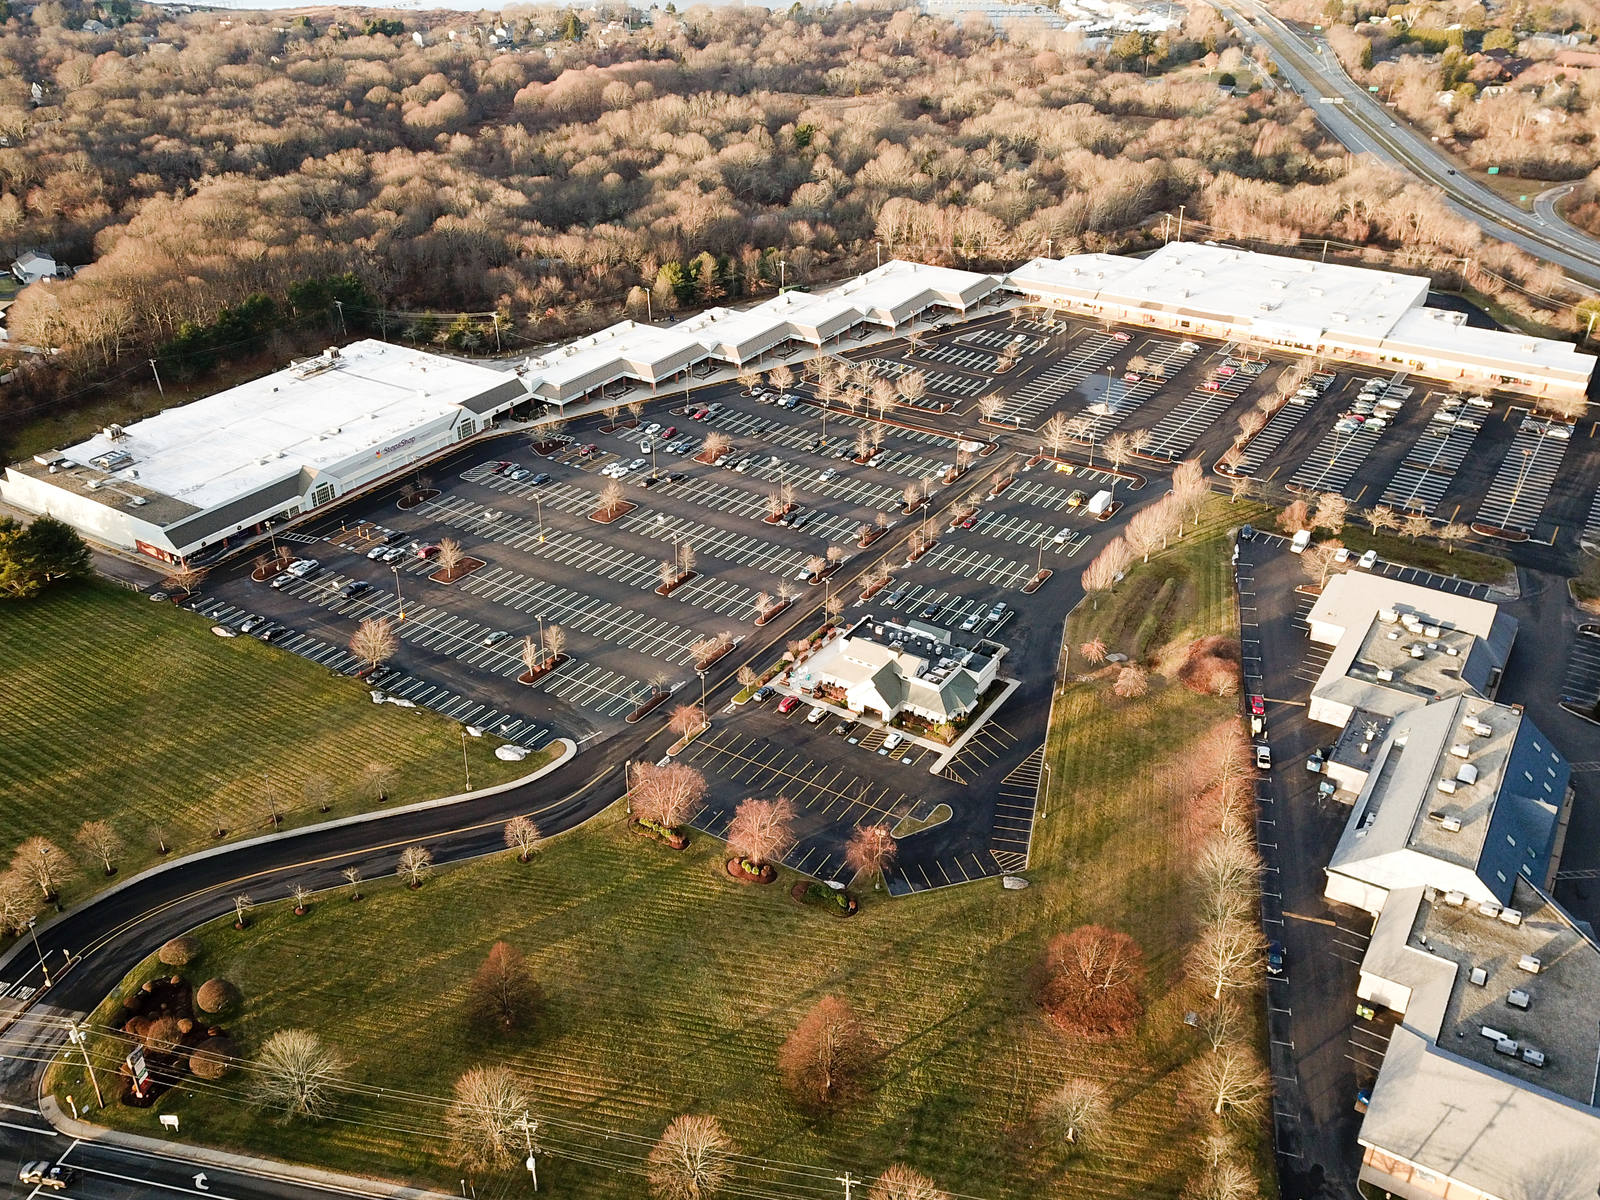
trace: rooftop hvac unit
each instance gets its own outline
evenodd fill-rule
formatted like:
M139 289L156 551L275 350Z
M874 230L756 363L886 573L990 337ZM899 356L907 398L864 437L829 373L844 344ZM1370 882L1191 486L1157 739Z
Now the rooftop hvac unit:
M1454 907L1460 907L1464 905L1466 898L1464 893L1459 891L1450 891L1445 894L1445 903Z
M85 485L88 491L98 491L103 485L103 481L96 479L88 479Z
M1469 717L1464 723L1464 727L1477 737L1489 737L1493 731L1493 727L1476 717Z
M141 507L145 506L149 503L148 498L140 496L130 497L130 504L136 507Z
M1439 637L1442 631L1440 626L1436 624L1429 624L1424 627L1424 633L1426 637L1433 638Z
M1420 659L1424 657L1425 651L1422 645L1413 642L1408 648L1408 654L1413 659Z
M1524 1063L1542 1069L1546 1062L1546 1056L1543 1051L1528 1047L1522 1049L1520 1057Z
M1485 1025L1480 1028L1480 1034L1487 1039L1497 1042L1508 1040L1508 1035L1490 1026Z
M1517 964L1518 969L1530 974L1539 974L1542 968L1541 960L1537 956L1531 955L1522 955Z
M1520 1044L1514 1039L1507 1037L1497 1041L1495 1045L1496 1052L1511 1057L1519 1056Z
M1459 650L1453 646L1445 647L1445 653L1449 656L1455 657L1459 655Z
M1528 1011L1531 1005L1531 995L1526 991L1519 989L1511 989L1507 995L1506 1003L1515 1008Z
M125 437L125 429L119 424L111 424L103 429L103 434L108 440L115 441Z
M47 467L52 467L64 464L67 460L59 452L51 451L34 455L33 459L36 464Z
M1497 903L1490 901L1480 902L1476 909L1479 915L1492 918L1498 915L1500 907Z
M1449 778L1442 778L1437 782L1437 787L1440 792L1447 794L1454 794L1457 789L1457 785L1456 780Z
M1511 926L1520 926L1523 920L1523 915L1520 910L1512 908L1503 908L1499 914L1499 920Z
M1398 641L1402 635L1397 631L1391 631L1386 634L1386 639L1392 641Z
M1381 622L1391 624L1396 622L1399 618L1398 612L1392 608L1379 609L1378 617Z
M1453 756L1464 759L1470 757L1470 749L1468 745L1464 743L1455 743L1450 748L1449 753Z
M1381 668L1376 673L1377 680L1388 682L1394 680L1394 671L1389 668Z
M1462 827L1461 819L1457 816L1452 815L1443 817L1440 822L1441 828L1447 832L1459 832Z
M1473 967L1470 972L1469 979L1472 984L1479 987L1486 987L1487 973L1485 969L1481 967Z
M1463 785L1470 786L1478 780L1478 768L1470 763L1464 763L1457 769L1456 780Z

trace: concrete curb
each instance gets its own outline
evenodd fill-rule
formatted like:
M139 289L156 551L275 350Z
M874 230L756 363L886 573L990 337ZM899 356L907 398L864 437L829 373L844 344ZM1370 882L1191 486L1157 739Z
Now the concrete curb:
M985 726L992 717L1021 685L1021 680L1014 678L1005 680L1006 686L1001 695L985 709L981 719L968 727L962 734L935 762L929 769L929 773L936 775L957 757L969 739Z
M569 761L578 751L576 743L566 737L554 740L566 749L563 754L530 774L492 787L397 807L381 809L326 821L282 832L265 834L235 842L226 842L149 868L87 898L84 902L104 900L163 872L179 869L202 860L264 844L280 842L309 834L411 813L455 805L500 794L532 783ZM0 972L4 971L26 943L20 940L0 955ZM40 931L47 930L77 909L70 909L53 917L38 927Z
M61 1111L52 1095L41 1095L40 1111L48 1123L60 1132L81 1141L120 1148L173 1161L229 1170L273 1180L288 1181L389 1200L450 1200L449 1195L369 1178L225 1152L183 1143L112 1130L69 1117Z

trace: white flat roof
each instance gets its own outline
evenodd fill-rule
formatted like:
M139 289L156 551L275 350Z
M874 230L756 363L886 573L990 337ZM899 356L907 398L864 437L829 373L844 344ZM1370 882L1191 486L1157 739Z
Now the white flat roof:
M116 451L128 452L134 462L110 474L207 510L307 469L323 469L400 440L423 425L456 414L464 402L514 378L504 372L375 340L363 340L338 349L335 367L302 376L300 367L288 368L126 426L122 437L113 442L102 433L61 452L70 462L87 467L95 456Z
M1512 331L1487 329L1465 326L1463 314L1435 309L1419 309L1402 314L1387 338L1396 347L1414 346L1430 351L1459 351L1468 348L1488 360L1529 369L1558 369L1574 372L1586 379L1595 364L1594 356L1580 352L1575 344Z

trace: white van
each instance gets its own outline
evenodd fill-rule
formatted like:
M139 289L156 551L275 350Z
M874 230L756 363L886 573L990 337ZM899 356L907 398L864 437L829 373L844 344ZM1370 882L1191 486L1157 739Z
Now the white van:
M1312 535L1310 530L1302 529L1294 535L1289 548L1292 553L1299 554L1305 550L1310 543Z

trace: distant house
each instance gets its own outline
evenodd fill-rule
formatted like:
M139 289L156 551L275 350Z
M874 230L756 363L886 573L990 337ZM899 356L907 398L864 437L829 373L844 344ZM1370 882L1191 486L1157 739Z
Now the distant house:
M42 279L55 277L58 272L57 264L52 256L40 250L30 249L21 254L12 264L11 273L21 284L26 285Z

